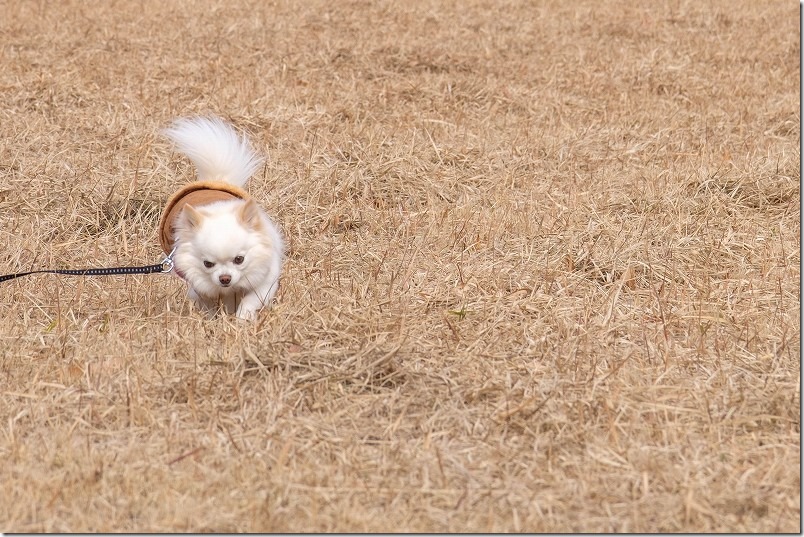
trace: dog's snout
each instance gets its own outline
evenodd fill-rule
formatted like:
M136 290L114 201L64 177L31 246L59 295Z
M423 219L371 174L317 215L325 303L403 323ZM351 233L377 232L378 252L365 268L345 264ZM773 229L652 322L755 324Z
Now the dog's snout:
M227 274L224 274L219 276L219 282L223 285L229 285L231 282L231 276Z

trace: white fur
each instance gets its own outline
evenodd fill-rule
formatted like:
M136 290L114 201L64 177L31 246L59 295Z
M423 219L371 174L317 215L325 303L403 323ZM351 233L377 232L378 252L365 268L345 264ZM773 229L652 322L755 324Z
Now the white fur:
M174 122L173 126L165 130L165 134L174 141L179 151L186 155L196 165L199 180L224 181L242 187L246 182L261 166L263 159L252 151L245 136L239 136L232 127L219 118L214 117L208 118L199 117L180 119Z
M185 208L179 217L176 237L175 268L184 276L190 287L188 295L198 307L211 315L220 309L246 319L255 319L258 311L269 304L276 292L284 253L284 244L279 230L263 211L252 202L248 203L242 200L218 202L192 209ZM224 181L242 186L256 170L262 159L251 150L246 139L239 137L231 127L218 118L179 119L166 133L197 166L199 179ZM235 262L239 255L244 259L239 264Z

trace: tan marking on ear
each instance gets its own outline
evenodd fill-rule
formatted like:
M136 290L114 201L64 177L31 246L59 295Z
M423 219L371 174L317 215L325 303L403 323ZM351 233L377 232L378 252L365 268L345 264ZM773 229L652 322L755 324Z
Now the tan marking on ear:
M190 205L186 205L183 210L183 216L185 224L185 227L191 230L197 230L201 225L204 219L204 215L199 211Z
M239 209L237 213L237 217L239 221L243 226L254 230L258 230L262 229L262 221L260 217L260 210L256 203L252 199L248 199Z

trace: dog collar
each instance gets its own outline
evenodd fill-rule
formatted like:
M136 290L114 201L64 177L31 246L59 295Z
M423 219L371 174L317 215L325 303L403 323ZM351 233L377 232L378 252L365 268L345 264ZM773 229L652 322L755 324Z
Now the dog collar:
M250 198L249 194L242 189L234 185L218 181L195 181L176 192L168 201L159 223L159 237L163 251L167 254L174 248L176 225L179 216L186 205L197 207L220 201L237 200L235 199L246 200Z

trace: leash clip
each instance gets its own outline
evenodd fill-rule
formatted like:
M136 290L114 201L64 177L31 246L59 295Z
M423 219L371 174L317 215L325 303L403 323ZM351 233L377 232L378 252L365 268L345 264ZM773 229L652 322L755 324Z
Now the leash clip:
M174 269L174 265L173 256L176 250L175 246L172 251L168 254L162 262L162 273L170 273Z

